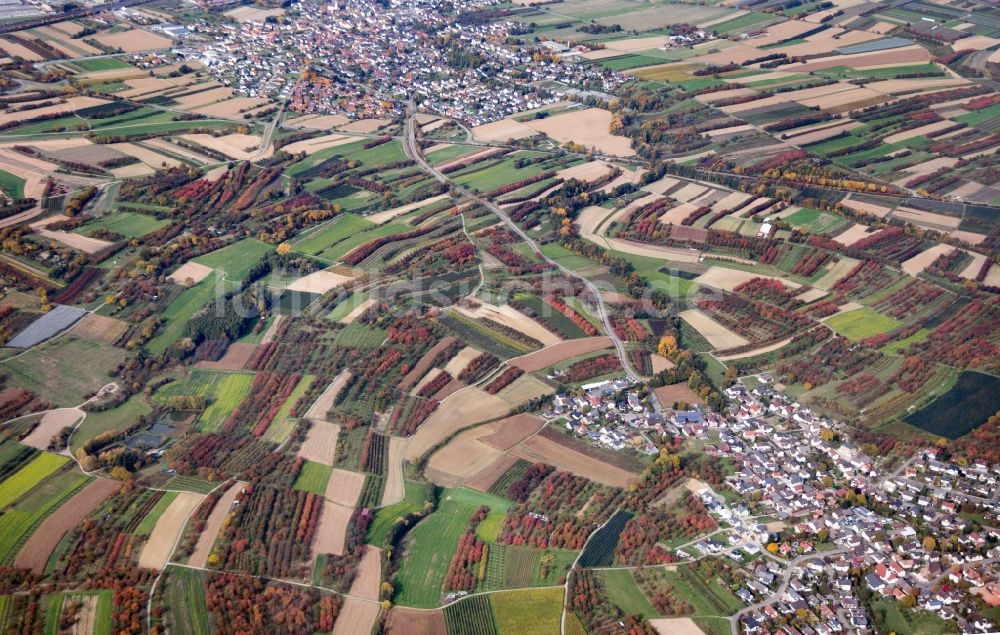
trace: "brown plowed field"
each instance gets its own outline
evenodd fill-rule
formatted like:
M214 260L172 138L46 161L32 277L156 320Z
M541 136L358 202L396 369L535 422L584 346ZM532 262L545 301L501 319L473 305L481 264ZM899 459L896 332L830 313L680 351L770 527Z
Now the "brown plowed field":
M353 513L353 509L325 500L316 532L313 540L312 549L313 559L320 553L343 555L348 524Z
M64 408L49 411L42 415L41 420L29 434L19 442L23 444L43 451L47 449L53 436L59 433L62 428L73 425L85 415L79 408Z
M519 414L514 416L494 422L489 426L496 430L492 435L481 438L481 441L503 451L508 450L539 430L544 422L541 418L530 414Z
M333 465L337 440L340 429L339 425L316 419L313 419L309 430L297 454L301 458L326 465Z
M481 442L481 438L496 433L491 424L464 431L451 440L442 448L434 453L427 463L427 477L437 484L449 487L454 487L471 478L485 466L500 458L502 452L491 446Z
M139 556L138 565L143 568L159 570L165 566L171 556L174 546L190 515L204 497L192 492L180 492L167 508L157 521Z
M332 407L339 393L347 383L351 376L350 372L346 370L340 373L307 411L305 417L312 419L324 419L329 411Z
M379 615L381 608L377 602L368 602L349 597L345 599L338 615L332 631L332 635L369 635Z
M86 486L44 520L24 545L15 560L14 566L20 568L28 568L37 574L42 574L49 557L65 534L73 529L106 499L120 487L120 483L109 479L97 478Z
M440 635L447 632L443 611L437 610L432 611L411 609L403 607L393 607L386 618L385 633L389 635Z
M363 488L365 477L364 473L353 472L341 469L333 469L325 493L326 500L348 507L354 507Z
M511 451L513 455L531 462L543 462L597 482L612 486L625 488L639 479L637 475L592 457L586 455L546 437L536 435L530 438Z
M684 401L690 404L702 404L703 400L684 382L660 387L654 389L654 393L662 406L668 408L674 403L680 401Z
M243 370L255 352L257 348L256 344L240 343L233 343L228 348L223 356L217 361L202 361L197 363L196 367L202 369L224 371L234 371Z
M411 386L429 370L435 358L439 353L447 348L457 341L456 338L448 336L442 339L423 355L413 368L398 384L397 388L404 391L408 390Z
M612 343L610 337L592 337L566 341L555 344L535 352L509 360L510 364L528 372L538 371L554 364L576 356L612 347Z
M200 567L206 566L209 555L220 530L232 507L233 502L246 486L246 483L236 482L226 491L213 508L206 522L204 529L200 535L194 551L190 557L188 562L191 566Z
M73 335L113 345L129 326L116 318L89 313L73 327Z
M367 599L377 600L379 595L381 578L381 550L376 547L366 545L356 576L347 594Z
M403 500L405 489L402 472L402 457L406 442L403 437L390 437L387 460L388 464L388 470L382 498L380 504L384 506L394 504Z
M485 492L506 472L517 462L518 458L511 455L503 455L474 476L465 483L466 486L479 491Z

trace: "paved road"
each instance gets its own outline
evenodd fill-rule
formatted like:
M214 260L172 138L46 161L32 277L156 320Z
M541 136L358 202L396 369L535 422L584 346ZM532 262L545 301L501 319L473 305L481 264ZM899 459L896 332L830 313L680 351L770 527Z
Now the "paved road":
M834 550L803 555L787 562L785 569L781 576L781 582L775 591L762 601L745 607L730 617L731 635L739 635L739 620L741 616L758 610L772 603L779 601L787 589L793 569L797 568L802 563L817 558L822 558L847 552L848 548L840 548Z
M551 260L543 254L533 239L529 236L494 203L475 194L451 180L428 163L422 156L416 140L415 114L411 103L408 107L403 140L404 150L408 157L416 161L419 166L441 183L448 185L466 199L481 204L495 214L539 256L568 276L581 281L594 298L598 311L598 315L614 345L624 370L634 377L641 377L632 364L624 344L615 332L605 303L598 288L590 280Z

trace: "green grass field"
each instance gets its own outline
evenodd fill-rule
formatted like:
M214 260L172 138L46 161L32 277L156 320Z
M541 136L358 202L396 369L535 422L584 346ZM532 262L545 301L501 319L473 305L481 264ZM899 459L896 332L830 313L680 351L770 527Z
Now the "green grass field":
M284 402L263 436L264 440L278 444L283 443L294 429L296 420L290 417L290 412L296 403L309 388L315 379L315 375L305 375L300 380Z
M317 256L322 259L332 262L336 262L356 248L374 239L392 235L405 233L414 229L404 222L397 221L377 226L373 226L367 230L349 234L323 250Z
M145 344L145 348L154 355L161 355L178 339L183 336L189 320L206 304L211 301L216 291L217 272L213 272L197 284L182 291L166 308L162 315L166 323L155 336Z
M13 508L7 509L0 518L0 564L9 565L36 525L52 511L91 479L74 470L64 470L47 478L30 489L16 503ZM18 474L29 468L30 464L22 469ZM42 456L53 456L44 453Z
M220 249L195 258L194 262L216 269L221 269L225 272L227 281L240 282L245 278L251 269L260 259L264 255L273 250L273 246L255 239L247 238Z
M91 235L95 232L102 229L112 230L129 238L138 238L157 230L169 224L168 220L162 220L149 215L126 211L120 211L96 219L81 226L76 232L85 235Z
M690 604L698 616L703 615L718 616L733 614L743 606L739 599L719 584L715 579L704 580L697 571L693 571L686 565L682 565L676 570L663 570L668 582L674 587L676 594Z
M142 395L138 393L117 407L106 411L88 413L86 417L77 429L71 440L71 449L74 453L89 440L104 432L111 430L123 430L136 422L138 417L151 413L152 409L146 402Z
M901 325L900 321L878 313L871 309L865 307L849 311L831 317L825 322L833 329L845 337L853 341L859 341L872 336L889 331Z
M387 337L387 332L381 329L365 326L367 325L356 323L352 323L337 331L332 341L337 345L342 346L373 349L378 348Z
M66 65L85 73L111 70L130 67L130 65L123 61L113 57L102 57L91 59L83 59L75 61L66 62Z
M43 452L6 479L0 485L0 509L4 508L20 498L68 462L69 458L59 455Z
M423 520L412 530L404 541L406 555L393 582L398 592L395 602L405 606L428 608L439 606L442 587L451 559L459 540L473 514L480 505L487 505L494 511L504 510L511 504L504 499L465 488L448 489L442 497L438 510Z
M170 631L179 635L208 635L212 632L209 623L203 580L203 574L199 571L176 567L170 567L168 573L164 593L170 621Z
M70 334L40 345L4 363L10 378L10 383L28 389L58 406L77 406L89 395L111 380L108 374L127 356L123 350L93 340L78 338Z
M135 534L147 537L150 535L158 520L177 496L179 492L167 492L156 504L153 508L143 519L135 530Z
M9 172L0 170L0 188L4 193L12 198L17 199L24 197L24 188L25 180Z
M321 495L325 493L328 482L332 472L332 467L307 460L303 462L300 472L294 484L294 489Z
M546 256L561 265L570 269L580 269L595 266L595 263L586 257L575 254L558 243L553 242L541 246L541 252Z
M154 395L154 400L160 403L167 403L170 397L183 396L204 396L207 404L197 423L199 431L210 432L218 430L231 412L249 392L254 377L253 373L241 372L220 372L201 370L194 370L188 377L164 386Z
M599 571L599 574L604 584L609 599L618 606L628 615L638 615L645 619L656 617L657 613L643 593L639 589L629 570L625 569Z
M320 226L317 230L306 233L292 241L291 244L296 252L311 255L315 255L346 238L374 227L374 223L355 214L341 214L328 223Z
M368 296L368 292L362 291L356 291L339 303L327 314L326 318L332 321L338 321L344 318L352 312L357 307L364 303Z
M836 215L823 212L807 208L803 208L789 215L780 219L788 223L794 228L800 228L816 234L828 234L850 222Z
M560 631L563 597L563 590L559 588L547 588L494 593L489 597L494 613L495 624L500 635L546 635Z
M492 543L496 541L503 524L506 514L502 512L493 512L491 511L483 521L478 525L475 533L477 538L488 543Z

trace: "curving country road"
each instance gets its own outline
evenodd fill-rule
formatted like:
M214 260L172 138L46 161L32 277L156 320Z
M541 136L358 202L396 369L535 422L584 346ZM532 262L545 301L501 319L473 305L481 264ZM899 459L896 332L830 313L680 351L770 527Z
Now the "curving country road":
M495 204L487 199L479 196L462 186L454 182L431 165L421 155L419 146L416 142L416 133L415 114L412 102L408 105L403 140L404 153L425 171L441 183L449 186L452 190L457 192L465 199L482 205L495 214L541 258L568 276L580 280L594 298L598 311L598 315L615 347L623 368L628 374L636 378L641 377L631 363L624 344L615 332L605 303L597 287L590 280L555 262L543 254L533 239L530 237Z

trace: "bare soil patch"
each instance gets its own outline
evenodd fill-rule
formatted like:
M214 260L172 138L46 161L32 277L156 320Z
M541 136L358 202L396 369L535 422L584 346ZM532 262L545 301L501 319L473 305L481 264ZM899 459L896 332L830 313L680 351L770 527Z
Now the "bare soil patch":
M339 321L342 324L351 324L369 308L376 303L374 298L368 298L361 303Z
M481 351L471 346L467 346L462 349L445 365L444 370L449 373L452 377L457 377L468 365L474 359L481 355Z
M509 305L498 306L483 303L474 310L459 306L455 308L462 313L474 318L487 318L516 330L540 342L544 345L550 345L562 341L560 337L548 330L539 323Z
M436 357L443 351L457 342L457 339L449 336L442 339L424 354L409 373L407 373L397 385L398 390L407 391L412 385L428 371Z
M433 454L427 464L427 476L437 484L449 487L454 487L471 478L486 465L494 461L501 456L502 452L480 441L481 438L494 434L495 430L491 424L463 431L442 448Z
M350 371L344 370L334 378L330 384L312 405L306 413L305 417L311 419L324 419L329 411L332 407L339 393L350 379L351 375Z
M837 242L846 246L850 245L865 237L869 234L870 227L866 225L856 223L833 238ZM845 206L847 206L847 201L845 201Z
M331 134L296 142L283 147L282 149L290 154L296 154L304 152L309 155L324 149L355 142L358 138L337 134Z
M570 358L611 347L612 343L610 337L589 337L561 342L547 347L535 352L509 360L510 364L528 372L538 371Z
M217 137L209 134L186 134L181 137L189 140L238 160L246 160L255 157L261 143L261 137L257 135L235 134L230 134ZM216 112L212 113L206 112L207 108L200 111L206 114L235 116L239 113L230 114L225 112ZM222 103L229 104L237 100L230 100Z
M427 372L413 388L410 392L411 395L417 395L422 388L435 379L444 371L439 368L433 368L428 372Z
M340 130L350 132L365 133L365 134L377 132L381 128L391 123L388 119L361 119L340 127Z
M333 465L337 440L340 429L339 425L316 419L311 419L311 425L297 454L301 458L326 465Z
M236 499L247 485L246 483L236 482L222 495L213 508L200 535L194 551L187 562L192 566L199 567L205 567L213 546L226 518L229 514Z
M466 386L463 382L453 379L443 388L433 395L433 398L439 401L442 401L459 390L460 390Z
M653 373L658 373L662 371L674 368L675 364L667 358L657 354L651 354L650 357L652 369Z
M547 394L551 394L555 392L551 386L533 375L525 373L508 386L499 391L497 395L509 403L512 407L517 406L530 400Z
M111 242L74 233L60 230L37 229L36 233L44 237L61 243L67 246L85 253L90 254L96 253L113 245Z
M246 343L233 343L228 348L223 356L218 361L201 361L196 364L197 368L222 371L236 371L243 370L253 356L257 349L257 345Z
M169 48L173 42L169 39L142 29L130 29L130 30L114 33L109 32L96 35L92 38L105 45L115 49L119 48L126 52L134 52Z
M387 635L440 635L447 632L443 611L439 610L419 610L396 606L391 609L386 619L385 627Z
M113 480L99 477L92 481L44 520L24 545L15 559L14 566L21 568L28 568L37 574L43 573L48 560L54 550L64 535L75 528L108 497L120 488L121 484Z
M351 277L325 270L321 270L309 274L296 280L286 288L289 290L321 294L354 279Z
M728 355L718 356L717 359L723 362L751 357L768 353L779 349L788 344L793 340L789 337L774 343L744 352Z
M446 193L425 199L366 216L366 219L371 221L377 224L381 224L408 212L437 202L449 197Z
M213 271L211 267L195 262L187 262L168 277L168 280L178 284L185 284L189 278L192 284L196 284L206 278Z
M404 452L404 458L414 461L420 457L429 449L455 432L477 423L504 415L510 408L508 402L496 395L491 395L476 387L470 386L460 390L444 400L434 413L420 426L411 438Z
M114 344L127 328L127 324L115 318L88 313L74 326L73 333L77 336L109 344Z
M402 462L403 452L406 445L406 439L399 437L390 437L388 452L388 470L382 498L380 504L384 506L394 504L402 500L405 492L402 470Z
M348 593L350 595L372 600L378 600L381 580L381 549L367 545L363 549L363 555L355 578Z
M179 167L183 163L178 159L172 158L149 149L132 143L125 142L121 143L110 144L111 147L123 153L138 159L147 165L154 169L160 169L165 166L170 167Z
M573 178L579 180L588 182L595 181L605 176L611 172L613 168L608 164L602 161L592 161L563 169L557 172L557 176L566 180Z
M936 260L939 256L948 254L956 249L952 246L944 244L937 244L932 247L924 251L901 263L901 269L910 275L915 276L920 273Z
M543 462L597 482L616 487L626 487L637 480L637 475L592 457L586 455L547 437L537 435L529 438L511 451L516 457L533 462Z
M475 490L485 492L505 473L518 461L517 457L509 454L504 454L491 463L470 479L466 481L465 485Z
M952 230L958 229L962 218L949 216L901 206L892 213L892 217L897 218L921 227L933 229Z
M326 130L347 124L350 120L346 116L337 114L333 115L314 115L310 114L295 118L288 121L288 125L297 126L319 130Z
M588 148L593 147L606 154L621 156L634 156L635 152L631 147L631 139L609 133L612 116L611 112L598 108L581 109L527 122L529 127L545 134L562 143L571 142L578 143Z
M540 429L545 422L539 416L528 414L519 414L495 422L489 425L495 432L482 438L481 441L500 450L507 451Z
M275 16L284 15L285 10L281 8L265 9L252 6L241 6L225 12L226 15L242 23L252 21L263 23L269 16Z
M736 286L755 278L765 278L779 281L787 287L794 289L800 288L800 284L777 277L760 275L753 272L713 266L703 274L694 279L696 283L729 291L733 291Z
M726 349L744 345L750 342L747 339L733 332L698 309L693 309L679 313L680 317L699 332L715 349Z
M40 422L33 429L20 443L43 451L47 449L53 436L59 433L62 428L71 426L84 417L84 412L77 408L63 408L49 411L42 415Z
M347 597L344 601L335 621L332 635L370 635L381 610L380 604L376 602L368 602L352 597Z
M515 140L526 138L537 134L536 130L524 123L522 123L510 118L505 118L500 120L486 124L476 126L471 129L475 139L479 141L504 141L512 139Z
M696 393L685 383L676 383L678 384L666 385L653 390L662 407L670 407L673 403L682 401L691 404L700 404L704 403L700 396Z
M363 473L356 472L335 468L332 472L326 488L325 498L334 503L348 507L354 507L363 488L365 477Z
M650 625L654 628L659 635L704 635L703 631L699 628L691 618L660 618L649 620Z
M95 594L89 594L85 595L66 595L63 599L63 603L70 601L79 601L79 609L76 615L76 620L68 629L68 635L93 635L95 631L95 625L98 605L100 597Z
M344 554L347 527L353 512L353 508L340 505L324 499L321 515L313 541L312 548L313 559L320 553L339 555Z
M189 516L201 501L204 496L191 492L180 492L167 508L158 520L140 554L138 564L143 568L158 570L164 567L172 553L175 544Z
M701 252L695 249L690 249L646 244L629 240L602 237L598 239L604 242L612 249L635 255L657 258L662 260L695 263L699 262Z

